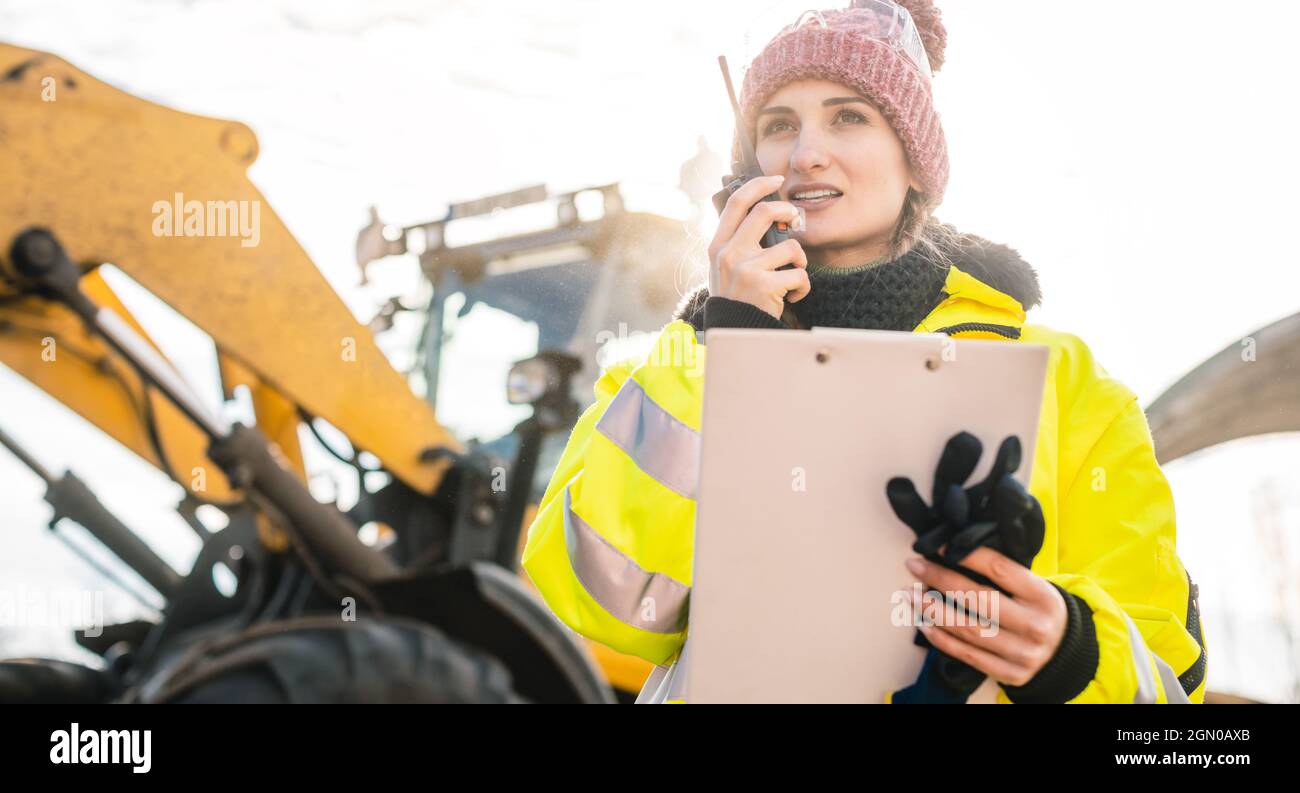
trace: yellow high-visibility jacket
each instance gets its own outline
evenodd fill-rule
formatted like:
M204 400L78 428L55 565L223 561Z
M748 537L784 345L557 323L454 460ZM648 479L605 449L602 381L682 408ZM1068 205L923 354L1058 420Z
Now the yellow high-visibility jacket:
M1095 675L1070 703L1200 703L1204 697L1206 654L1195 589L1175 550L1175 508L1169 486L1156 461L1148 423L1133 391L1109 376L1078 337L1025 321L1025 311L1016 299L953 265L947 274L943 300L914 331L1047 345L1050 353L1029 490L1041 502L1046 538L1030 569L1083 601L1090 608L1098 650ZM610 365L594 387L596 400L578 420L529 531L522 564L550 608L577 633L664 667L677 660L686 638L692 566L705 347L690 324L676 319L662 328L647 358ZM660 685L665 670L660 668L647 685ZM998 702L1011 701L999 686Z

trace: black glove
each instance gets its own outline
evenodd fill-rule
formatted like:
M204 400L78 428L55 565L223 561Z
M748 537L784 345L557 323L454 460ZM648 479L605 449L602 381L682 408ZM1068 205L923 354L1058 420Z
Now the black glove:
M983 449L978 437L962 431L948 440L935 471L932 502L928 506L920 497L912 480L898 476L887 483L886 493L895 514L915 532L918 538L911 547L929 561L961 573L979 584L1002 590L988 578L959 564L971 551L982 546L998 551L1028 568L1042 546L1045 526L1039 502L1011 475L1020 467L1021 449L1018 437L1009 435L1002 443L987 478L964 491L962 485L978 464ZM932 691L946 688L963 700L981 684L986 674L940 652L936 663L926 663L916 686ZM929 648L929 643L918 630L914 642Z
M1040 505L1011 474L1018 470L1021 460L1021 448L1018 436L1009 436L1002 442L989 474L983 481L964 490L961 486L978 464L983 448L980 440L968 432L959 432L948 441L936 469L931 505L925 505L911 479L896 476L887 483L886 494L897 516L918 534L913 549L931 561L959 571L984 585L993 586L992 582L975 572L960 567L958 563L977 547L985 546L998 551L1027 567L1041 548L1044 537L1044 522ZM941 557L938 548L947 545Z

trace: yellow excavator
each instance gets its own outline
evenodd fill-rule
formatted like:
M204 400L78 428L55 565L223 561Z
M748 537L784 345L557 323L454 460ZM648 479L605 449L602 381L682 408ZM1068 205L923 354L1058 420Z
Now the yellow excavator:
M0 196L0 361L167 475L185 490L179 509L204 542L191 571L176 572L102 505L71 471L58 476L2 431L0 441L46 482L54 518L76 521L165 598L162 618L79 632L78 643L103 657L103 668L33 658L0 662L0 702L465 701L611 702L632 697L650 665L583 641L555 620L518 573L518 551L553 449L580 412L573 393L590 393L598 331L612 315L657 328L675 301L671 278L648 277L648 268L682 260L663 240L683 237L677 222L623 210L615 185L586 191L604 200L599 218L580 217L577 194L547 196L543 188L454 206L444 217L379 237L365 231L357 249L362 265L390 255L416 252L433 289L419 350L425 398L416 394L336 294L245 173L258 155L258 140L245 124L183 113L132 96L49 54L0 43L0 169L7 189ZM460 318L480 302L539 324L539 352L509 369L510 401L533 406L532 416L495 443L464 442L438 422L434 408L441 372L439 359L453 294L462 295ZM128 310L99 269L109 262L212 337L225 399L247 388L256 423L229 425L207 407ZM555 228L458 247L446 244L447 224L471 215L546 199L558 205ZM311 497L298 430L303 427L357 471L361 497L347 512ZM229 522L214 533L195 517L201 504L218 508ZM352 446L336 450L320 435L326 425ZM238 585L223 592L213 570L232 570ZM373 470L388 475L373 491L363 483ZM546 293L559 275L573 288ZM364 541L359 526L378 527Z

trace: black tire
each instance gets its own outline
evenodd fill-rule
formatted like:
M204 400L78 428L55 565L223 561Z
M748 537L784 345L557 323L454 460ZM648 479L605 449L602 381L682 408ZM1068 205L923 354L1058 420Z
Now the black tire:
M362 616L355 622L342 621L336 616L317 616L263 623L230 637L204 642L190 649L183 658L140 685L128 700L161 703L435 703L512 703L524 701L513 690L508 670L493 658L450 639L428 624L407 620Z
M58 660L33 658L8 660L0 663L0 704L95 704L107 702L115 694L116 684L109 673L80 664Z

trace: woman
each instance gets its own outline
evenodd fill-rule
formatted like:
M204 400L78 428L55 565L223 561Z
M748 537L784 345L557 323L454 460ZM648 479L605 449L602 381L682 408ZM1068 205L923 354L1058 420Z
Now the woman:
M596 386L596 401L578 421L530 530L522 563L554 612L578 633L659 664L642 693L641 701L679 700L683 685L676 662L685 650L695 511L693 475L697 465L704 348L696 333L718 327L768 328L830 326L924 332L1048 345L1050 356L1029 491L1042 515L1043 542L1028 568L989 546L975 549L961 564L1004 590L997 633L944 620L923 630L931 648L925 668L939 653L997 681L999 702L1202 702L1206 660L1194 588L1175 551L1174 505L1135 394L1105 373L1080 338L1025 321L1025 311L1041 302L1036 274L1014 251L934 221L949 176L946 145L931 95L930 76L941 64L947 35L930 0L858 0L853 8L809 14L769 42L745 75L740 108L763 172L730 196L709 249L709 283L685 298L646 359L609 366ZM919 581L944 593L988 590L956 567L913 559L908 565ZM790 241L765 249L758 243L771 223L783 220L802 228ZM950 700L953 693L925 686L925 674L896 701ZM775 190L781 201L760 201Z

